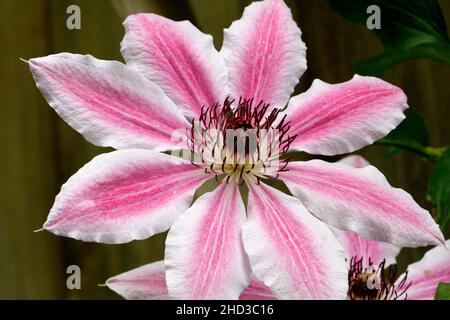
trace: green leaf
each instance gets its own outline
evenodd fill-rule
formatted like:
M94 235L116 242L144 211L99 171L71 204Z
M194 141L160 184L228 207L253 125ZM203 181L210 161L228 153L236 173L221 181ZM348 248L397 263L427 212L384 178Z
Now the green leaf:
M435 298L435 300L450 300L450 283L440 283L436 291Z
M406 114L406 119L396 128L392 131L383 139L377 141L376 144L391 146L395 148L407 149L413 152L421 154L422 156L429 157L427 149L429 142L428 130L424 119L419 112L407 111Z
M437 163L436 168L430 177L429 181L428 192L428 197L435 207L437 215L437 220L442 230L450 218L450 148L447 148Z
M400 49L387 52L372 58L359 61L356 64L357 73L364 75L382 76L385 70L393 66L398 63L408 60L418 58L430 58L450 65L450 46L443 43L436 44L432 43L427 43L418 45L410 49Z
M386 139L402 141L409 144L413 144L424 147L428 145L429 141L428 130L425 121L423 117L420 113L412 111L407 111L405 120L401 122L399 126L387 135Z
M373 30L381 41L386 52L377 56L357 63L357 71L362 74L380 75L388 68L402 61L417 58L430 58L450 65L450 41L448 37L446 24L441 9L437 0L425 0L421 1L401 0L394 1L390 0L326 0L331 8L346 20L366 26L367 20L370 16L367 12L367 8L371 5L379 6L381 14L381 28Z

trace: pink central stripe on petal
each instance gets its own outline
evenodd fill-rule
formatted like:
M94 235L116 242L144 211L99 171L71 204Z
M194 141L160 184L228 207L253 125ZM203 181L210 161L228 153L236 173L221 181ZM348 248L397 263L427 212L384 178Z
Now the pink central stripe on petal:
M368 213L372 208L374 216L380 207L387 212L396 213L389 218L399 220L406 220L412 223L421 224L419 216L411 214L408 208L402 207L395 203L389 201L389 195L385 189L379 188L374 184L369 181L365 181L355 176L351 176L352 180L347 180L344 176L337 173L333 176L330 170L323 171L318 168L313 168L309 167L307 172L303 175L301 170L296 170L294 174L300 183L312 190L325 194L338 200L341 200L343 196L351 197L351 201L356 203L360 206L368 209ZM361 186L367 186L369 187L361 191Z
M316 112L313 112L309 109L303 113L299 113L295 118L302 119L298 121L293 121L293 130L298 133L301 139L304 134L308 135L313 135L315 131L326 129L331 124L341 121L357 121L358 117L362 118L367 117L366 113L361 114L361 109L365 109L367 112L371 112L371 104L380 105L381 98L389 98L392 94L393 90L380 89L364 90L358 91L356 89L347 95L339 94L335 96L327 97L328 102L315 101L316 107L312 108Z
M95 223L100 219L120 219L127 216L132 212L134 217L145 214L150 202L153 209L164 206L169 202L171 198L175 198L187 190L196 188L206 178L191 169L191 164L184 166L179 166L175 167L171 174L162 174L156 177L153 171L147 176L140 171L133 172L128 172L127 176L123 178L117 177L99 184L94 181L92 186L83 186L79 193L74 196L72 200L66 204L68 214L58 216L47 224L46 227L50 228L54 225L74 220L83 219L84 222ZM170 194L166 191L173 190ZM80 203L79 199L83 199Z
M314 265L314 261L305 261L303 257L310 257L318 255L309 244L311 238L306 229L296 220L288 214L283 213L283 205L269 193L264 190L254 188L253 195L257 201L262 222L268 236L273 237L271 242L277 246L277 250L284 253L285 263L293 280L292 283L294 285L298 282L294 279L302 279L305 274L313 274L313 278L318 279L323 272L320 266ZM312 293L320 291L316 283L310 281L307 285ZM273 206L278 203L280 206ZM295 233L293 229L297 230Z
M443 282L448 282L450 278L450 267L446 266L442 266L442 267L427 271L429 272L429 275L425 269L423 276L419 278L420 277L416 277L411 279L412 283L412 288L417 289L424 289L428 287L434 287L436 290L436 284Z
M142 287L148 287L150 288L155 287L159 287L164 288L166 285L164 274L160 275L150 276L148 275L144 278L139 278L127 279L115 278L108 281L109 284L119 283L120 284L129 284Z
M125 129L139 135L147 136L151 139L160 139L164 136L169 142L174 129L180 128L180 123L166 116L162 119L164 122L158 121L161 119L155 111L161 106L149 106L147 101L145 101L140 97L130 95L130 92L122 92L117 89L112 90L112 88L106 84L102 84L95 80L85 75L75 81L72 77L68 77L71 73L64 74L55 70L48 68L46 65L35 62L33 62L48 74L51 78L56 79L64 86L67 94L71 96L74 101L78 101L87 108L100 116L100 118L109 123L113 123L118 127ZM111 98L105 101L105 97ZM158 135L153 133L158 131Z
M212 82L204 67L195 58L197 55L193 46L188 46L188 42L184 38L180 38L181 34L173 30L171 26L161 21L154 19L150 23L147 19L146 16L142 15L137 18L145 27L145 33L141 32L140 36L148 50L153 54L152 61L154 63L169 76L173 86L179 92L184 92L188 94L182 96L186 104L192 107L196 106L196 111L200 114L201 107L205 105L212 105L218 98L213 95L215 90L212 86Z
M241 87L244 91L242 93L244 97L249 98L258 97L259 100L270 101L273 86L278 84L272 80L279 78L278 73L280 69L274 67L281 65L282 51L278 46L279 36L278 32L280 20L279 16L280 12L278 10L274 10L272 5L272 10L266 9L260 19L261 19L251 32L253 36L243 57Z
M425 270L421 271L423 274L419 276L416 274L411 278L410 276L408 279L408 283L410 280L411 285L407 292L410 299L418 300L427 299L433 299L436 293L436 290L440 282L441 283L450 283L450 268L447 266L442 266L439 268L435 268L431 270Z
M238 188L231 186L231 193L223 191L220 196L214 197L209 206L211 212L199 227L199 237L197 241L199 247L196 251L196 260L198 264L193 265L192 273L195 279L194 283L199 283L192 294L193 299L199 298L207 296L211 288L210 283L222 283L222 281L216 281L217 273L217 267L227 266L225 261L233 259L228 252L222 250L227 247L229 243L233 243L234 232L235 228L240 228L237 224L239 220L232 217L238 211L236 198L240 197ZM226 275L222 269L220 273ZM220 288L214 288L214 290L220 290ZM229 268L233 264L228 264Z

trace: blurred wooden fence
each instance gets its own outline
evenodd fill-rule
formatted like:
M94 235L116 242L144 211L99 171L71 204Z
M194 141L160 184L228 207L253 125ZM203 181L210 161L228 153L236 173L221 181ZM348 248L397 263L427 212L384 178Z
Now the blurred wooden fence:
M207 0L173 1L151 0L69 0L0 0L0 33L2 37L2 47L0 51L0 122L1 144L0 171L0 298L83 299L113 298L118 297L106 288L96 286L111 276L148 262L163 258L164 234L151 239L120 245L91 244L58 237L46 232L33 233L45 220L54 198L64 181L96 154L107 151L91 145L61 120L46 103L36 88L26 64L18 60L65 51L92 54L99 58L121 60L119 43L123 35L121 20L129 13L145 10L163 14L171 19L192 19L202 30L216 36L216 45L220 47L222 30L241 15L242 9L249 1L237 0L217 1ZM322 0L288 1L303 32L303 38L308 48L308 69L298 88L299 92L307 89L315 77L328 82L346 81L354 74L353 61L371 56L382 50L377 38L368 30L346 22L331 11ZM388 71L384 78L404 89L408 95L411 108L423 112L430 128L430 137L433 145L439 146L450 142L450 110L450 67L424 60L404 63ZM392 184L407 189L423 206L427 205L424 197L430 165L414 155L404 153L393 158L386 158L382 147L370 147L361 152L385 173ZM66 267L72 264L80 265L82 272L82 290L67 290L66 285ZM72 3L81 7L82 29L70 31L66 27L66 9ZM441 1L447 21L450 21L450 1ZM419 258L417 251L409 250L403 257Z

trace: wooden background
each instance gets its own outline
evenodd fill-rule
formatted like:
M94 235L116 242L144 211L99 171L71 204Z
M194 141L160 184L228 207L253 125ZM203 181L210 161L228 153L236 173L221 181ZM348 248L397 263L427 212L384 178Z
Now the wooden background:
M216 36L216 45L220 48L222 29L238 18L248 1L230 0L225 1L199 0L182 1L142 0L69 0L0 0L0 31L2 46L0 52L0 122L1 144L0 171L0 298L41 299L87 299L118 298L115 294L97 285L104 282L108 277L163 257L164 234L147 240L121 245L90 244L55 236L46 232L33 233L45 220L54 198L64 181L96 154L107 151L91 145L61 120L46 103L35 86L26 64L18 60L65 51L92 54L99 58L120 60L119 44L123 34L121 22L128 13L145 10L162 14L173 19L191 19L204 31ZM383 51L377 38L366 29L346 22L331 11L322 0L288 1L303 32L303 38L308 48L308 69L298 88L299 92L307 89L315 77L328 82L341 82L349 79L354 73L353 64L355 60L371 56ZM438 146L450 143L450 67L430 61L420 60L401 64L388 71L384 78L404 89L408 95L411 108L423 112L429 126L432 145ZM404 153L393 158L386 158L382 147L368 147L361 152L384 172L393 186L406 188L424 207L428 206L424 196L431 165L414 155ZM82 30L71 31L66 28L66 8L71 4L80 5L82 14ZM69 291L66 287L66 267L72 264L80 265L82 272L82 289ZM401 261L403 267L407 259L420 259L421 250L403 250ZM450 0L441 3L446 19L450 22Z

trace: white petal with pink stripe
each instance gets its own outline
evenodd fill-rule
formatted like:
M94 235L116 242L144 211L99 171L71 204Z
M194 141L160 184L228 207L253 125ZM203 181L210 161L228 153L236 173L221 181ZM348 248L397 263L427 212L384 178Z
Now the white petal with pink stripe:
M343 83L331 85L316 79L309 90L304 93L294 97L290 101L287 109L288 119L292 122L291 133L298 135L291 148L308 152L312 154L331 155L340 154L354 151L372 143L388 134L394 128L405 118L404 111L407 107L405 95L401 89L377 78L371 77L364 77L355 75L353 79Z
M190 125L173 103L160 89L137 72L119 62L98 60L91 56L66 53L61 53L40 58L30 59L29 65L37 85L49 104L64 120L88 140L97 145L119 149L130 148L143 148L161 151L179 147L179 141L173 139L176 132L184 133Z
M435 247L427 252L421 260L408 266L407 270L408 270L407 282L411 282L411 286L407 289L407 300L430 300L434 299L437 287L438 287L439 283L450 283L450 249L450 240L446 240L446 247L442 246ZM403 274L399 279L400 280L403 278Z
M254 277L253 276L250 282L250 283L246 289L242 292L239 298L239 300L276 300L276 297L270 289L270 288L266 286L263 282L259 280Z
M271 187L262 184L250 187L248 206L248 218L243 228L244 247L250 259L252 269L256 277L269 287L278 298L283 299L345 299L347 290L347 270L344 253L340 245L326 225L311 215L297 199Z
M123 243L134 240L147 238L157 233L167 230L179 216L185 212L192 200L196 188L210 177L201 169L184 160L163 154L145 150L130 149L111 152L97 156L78 171L63 185L61 191L56 198L47 220L44 225L45 229L55 234L66 236L81 240L108 243Z
M217 189L200 197L187 211L184 215L179 218L169 232L166 242L166 252L165 257L166 261L167 283L171 299L237 299L241 293L250 281L250 270L247 257L243 250L241 234L241 227L245 219L245 210L237 184L221 184Z
M351 156L347 156L338 161L338 163L347 165L351 167L358 168L362 168L370 165L370 164L366 159L359 155L349 155Z
M282 0L265 0L253 3L246 8L241 19L233 22L229 28L224 30L224 41L221 53L228 69L231 95L236 98L242 97L247 99L254 98L256 103L262 100L266 103L270 103L272 106L281 108L286 105L300 77L306 69L306 48L301 39L301 32L292 17L292 13Z
M177 22L154 14L136 14L128 17L124 23L126 34L121 44L121 51L128 65L135 67L150 80L162 88L165 93L182 109L187 116L198 117L203 106L209 106L222 101L226 97L227 75L225 66L219 54L214 46L212 37L203 33L188 21Z
M412 247L443 243L444 239L439 227L434 221L428 211L420 207L409 194L401 189L391 187L384 176L375 167L371 166L359 169L336 163L329 163L319 160L313 160L304 162L290 162L289 171L281 173L280 176L295 196L301 200L308 210L320 219L335 227L353 231L369 239L392 243L404 247Z
M131 300L167 300L168 298L164 267L164 261L158 261L137 268L110 278L106 281L106 285L111 289L126 299Z
M396 257L400 251L401 247L388 243L366 239L352 231L347 231L331 227L330 227L336 237L344 248L346 255L347 261L350 261L353 257L362 258L364 263L368 264L370 259L375 265L379 265L384 259L386 262L386 266L396 263ZM350 155L339 160L338 163L347 165L356 168L361 168L371 165L366 159L359 155Z

